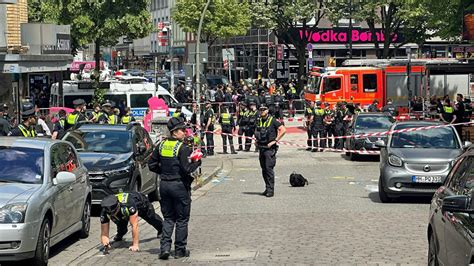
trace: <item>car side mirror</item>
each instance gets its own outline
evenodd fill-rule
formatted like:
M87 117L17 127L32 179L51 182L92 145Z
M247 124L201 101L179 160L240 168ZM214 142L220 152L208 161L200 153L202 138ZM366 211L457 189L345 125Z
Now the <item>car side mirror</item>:
M53 177L53 185L64 185L72 183L76 180L76 178L75 174L69 172L63 171L62 171L58 173L54 179Z
M470 200L468 196L464 195L458 195L454 196L448 196L443 199L442 206L442 211L445 212L471 212L474 210L469 210Z
M472 144L473 143L469 141L465 141L463 144L463 148L465 149L469 148Z
M385 140L378 140L375 142L375 146L379 148L385 148L386 146L385 142L383 141Z

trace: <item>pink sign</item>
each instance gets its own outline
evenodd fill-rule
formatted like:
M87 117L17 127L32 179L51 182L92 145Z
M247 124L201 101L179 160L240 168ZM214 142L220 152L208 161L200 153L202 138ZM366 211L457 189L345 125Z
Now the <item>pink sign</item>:
M84 71L89 72L89 71L94 69L95 67L95 61L75 61L71 63L71 66L70 71L74 71L78 72L80 70L80 66L81 64L85 64L84 69ZM102 61L100 61L100 69L103 69L104 67L104 62Z
M350 36L348 30L344 28L335 28L331 29L318 29L313 31L309 30L299 30L299 39L307 41L310 43L348 43L350 37L353 43L372 43L373 35L371 31L362 29L352 29ZM382 29L375 32L375 39L379 42L385 42L385 36ZM392 34L392 41L396 43L402 41L400 36L396 34Z
M169 109L163 99L156 97L151 97L148 101L149 108L150 112L146 113L143 120L144 128L146 131L150 132L151 128L151 121L153 118L153 111L158 110L164 110L168 115L169 113Z

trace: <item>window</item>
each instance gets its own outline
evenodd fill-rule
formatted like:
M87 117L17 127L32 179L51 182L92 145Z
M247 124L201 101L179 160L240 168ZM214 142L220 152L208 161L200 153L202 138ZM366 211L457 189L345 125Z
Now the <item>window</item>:
M368 93L377 91L377 75L375 74L364 74L363 77L363 88L364 92Z
M17 183L24 183L41 184L43 179L44 161L44 150L39 149L16 147L0 146L0 170L0 182Z
M115 95L110 95L108 94L104 96L105 101L106 100L108 100L114 103L115 104L114 108L118 108L118 107L121 102L125 102L126 104L126 96L125 94Z
M148 99L152 97L152 94L131 94L130 97L130 104L131 108L137 108L144 107L144 108L148 107Z
M456 171L451 178L447 186L450 190L456 194L464 194L467 190L471 190L474 186L474 166L472 157L469 157L462 160L456 170Z
M159 95L158 97L161 99L163 99L168 107L175 107L176 105L172 98L168 95Z
M79 131L78 133L82 138L85 143L83 150L85 152L108 153L114 153L112 154L123 153L127 153L132 151L131 137L129 131L113 131L115 130L108 131L102 130L98 131L93 130L89 131ZM65 139L67 142L70 135L67 135Z
M324 93L334 91L341 89L341 78L327 78L324 80L325 86L324 84L324 89L323 91Z
M354 74L350 75L350 86L352 91L357 91L358 87L358 76L357 74Z
M460 146L457 139L456 135L453 129L448 127L443 128L437 128L429 130L417 131L394 133L392 136L392 142L391 147L396 148L407 148L430 149L458 149ZM412 124L406 124L395 127L395 130L405 129L410 128L417 127Z

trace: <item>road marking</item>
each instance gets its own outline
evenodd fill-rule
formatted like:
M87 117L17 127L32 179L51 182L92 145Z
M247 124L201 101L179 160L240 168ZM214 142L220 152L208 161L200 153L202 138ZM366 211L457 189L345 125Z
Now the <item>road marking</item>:
M356 178L352 177L340 176L331 177L334 179L347 179L345 180L349 179L352 180Z

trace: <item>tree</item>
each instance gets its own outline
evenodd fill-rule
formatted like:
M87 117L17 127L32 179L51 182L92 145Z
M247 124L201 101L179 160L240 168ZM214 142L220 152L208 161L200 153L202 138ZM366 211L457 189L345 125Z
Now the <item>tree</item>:
M429 27L428 20L431 15L427 12L422 0L353 0L349 2L353 5L348 4L349 0L343 1L332 1L327 4L328 10L328 15L332 22L336 24L340 19L344 18L348 19L352 17L354 20L366 22L371 33L372 39L376 49L378 58L388 58L392 56L392 50L390 49L394 44L396 49L410 42L421 44L427 39L432 36L433 31ZM402 34L405 38L400 42L395 44L393 36L397 34ZM377 33L380 29L384 37L381 43L377 38ZM382 43L382 48L379 47Z
M306 76L306 47L309 42L308 38L298 38L298 31L304 32L303 33L317 29L319 23L326 13L325 3L329 1L321 0L276 0L272 1L259 1L252 4L252 20L255 26L273 30L279 41L285 45L298 60L298 86L299 90L303 89ZM295 47L292 50L290 46Z
M219 0L217 1L211 1L204 18L201 38L200 42L207 42L210 47L217 38L227 38L246 34L251 25L251 21L249 5L247 1L231 0ZM200 17L206 3L206 0L178 0L172 14L173 20L186 32L197 34Z
M29 2L29 17L32 22L51 22L59 24L67 24L71 25L71 35L73 51L90 43L95 43L95 60L96 64L95 68L97 79L100 65L100 47L104 45L109 46L117 44L120 37L125 36L129 39L133 39L142 38L150 34L153 28L150 13L148 10L149 0L35 0Z

